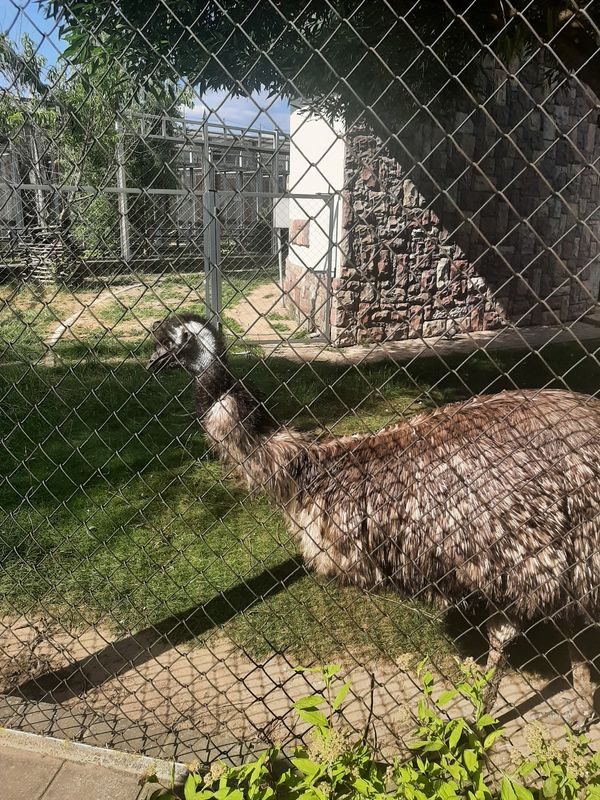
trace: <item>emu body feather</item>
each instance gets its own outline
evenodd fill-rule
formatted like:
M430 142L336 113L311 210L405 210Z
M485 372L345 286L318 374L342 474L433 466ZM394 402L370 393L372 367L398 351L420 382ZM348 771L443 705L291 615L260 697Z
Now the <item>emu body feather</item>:
M289 429L252 431L245 423L238 391L231 390L214 404L203 417L203 426L222 456L234 466L250 488L265 488L286 510L300 535L305 558L317 570L372 589L387 583L412 596L425 593L448 604L470 599L485 603L491 611L500 609L519 625L547 615L598 617L600 608L600 403L587 397L562 391L509 392L450 405L419 415L399 425L371 435L342 437L318 443Z

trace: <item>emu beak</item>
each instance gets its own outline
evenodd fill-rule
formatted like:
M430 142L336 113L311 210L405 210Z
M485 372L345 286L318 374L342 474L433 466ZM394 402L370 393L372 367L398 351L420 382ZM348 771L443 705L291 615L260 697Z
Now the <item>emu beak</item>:
M164 364L169 358L170 354L168 350L161 352L159 350L155 350L150 357L146 364L146 369L152 372L157 372Z

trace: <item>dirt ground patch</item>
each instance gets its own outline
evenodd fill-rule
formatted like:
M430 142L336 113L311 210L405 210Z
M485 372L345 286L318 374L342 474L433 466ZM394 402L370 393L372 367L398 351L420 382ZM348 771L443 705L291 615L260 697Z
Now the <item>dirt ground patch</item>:
M149 631L116 640L107 630L90 629L73 634L40 620L10 619L0 622L0 688L4 693L53 703L76 712L84 710L134 723L151 721L175 730L184 726L214 737L225 734L245 743L286 742L304 731L291 707L295 701L321 687L319 677L297 673L283 655L274 654L256 664L229 639L221 638L204 647L172 647ZM364 731L367 725L379 751L385 756L404 748L413 723L410 711L414 709L419 692L414 672L397 664L346 667L343 677L352 679L352 687L343 711L345 722L356 731ZM544 681L524 674L511 673L504 678L496 714L506 716L507 741L497 755L503 759L508 742L522 749L525 745L525 724L537 720L558 737L565 733L560 713L567 711L575 700L573 691L565 688L545 700ZM593 746L600 747L600 725L593 725L589 734ZM454 710L468 714L468 707L460 700ZM449 685L440 679L439 690Z
M252 342L279 342L286 341L291 337L300 335L299 324L290 318L283 304L282 294L276 283L265 283L252 290L240 301L226 310L226 316L234 321L241 336Z
M158 282L150 286L140 283L103 290L99 293L89 292L58 295L52 307L55 320L47 330L45 342L49 348L63 341L88 341L92 338L108 334L113 338L123 341L146 335L152 322L165 316L170 311L203 305L202 291L185 283L177 284L170 282L163 286ZM290 319L283 305L276 283L266 283L251 290L241 299L236 300L224 309L225 329L234 335L255 343L266 342L286 342L290 337L302 335L296 322Z

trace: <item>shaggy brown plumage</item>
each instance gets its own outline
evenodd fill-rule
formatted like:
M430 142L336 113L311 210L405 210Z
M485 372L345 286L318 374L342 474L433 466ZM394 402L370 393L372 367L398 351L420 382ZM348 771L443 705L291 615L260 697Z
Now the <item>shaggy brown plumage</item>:
M599 620L600 603L600 401L566 391L512 391L453 404L421 414L379 433L317 440L289 428L276 426L251 392L231 379L225 361L223 340L198 316L169 317L155 331L157 346L150 365L181 364L196 374L196 407L202 426L223 460L229 462L250 488L264 488L283 506L297 534L307 563L317 571L365 587L392 586L406 595L425 597L447 604L468 602L485 606L489 617L490 667L500 667L505 643L538 617L560 616L569 624ZM571 648L576 689L589 701L591 694L590 671L576 648ZM492 703L500 676L499 668L488 699Z

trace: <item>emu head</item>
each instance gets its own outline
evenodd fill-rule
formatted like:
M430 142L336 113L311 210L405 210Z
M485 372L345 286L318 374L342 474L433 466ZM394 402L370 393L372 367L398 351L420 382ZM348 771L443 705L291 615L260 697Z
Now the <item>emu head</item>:
M155 349L147 363L147 370L158 371L166 367L181 367L194 374L201 374L216 361L223 360L224 348L222 339L202 316L187 313L170 315L164 320L153 323L152 331L155 342Z

